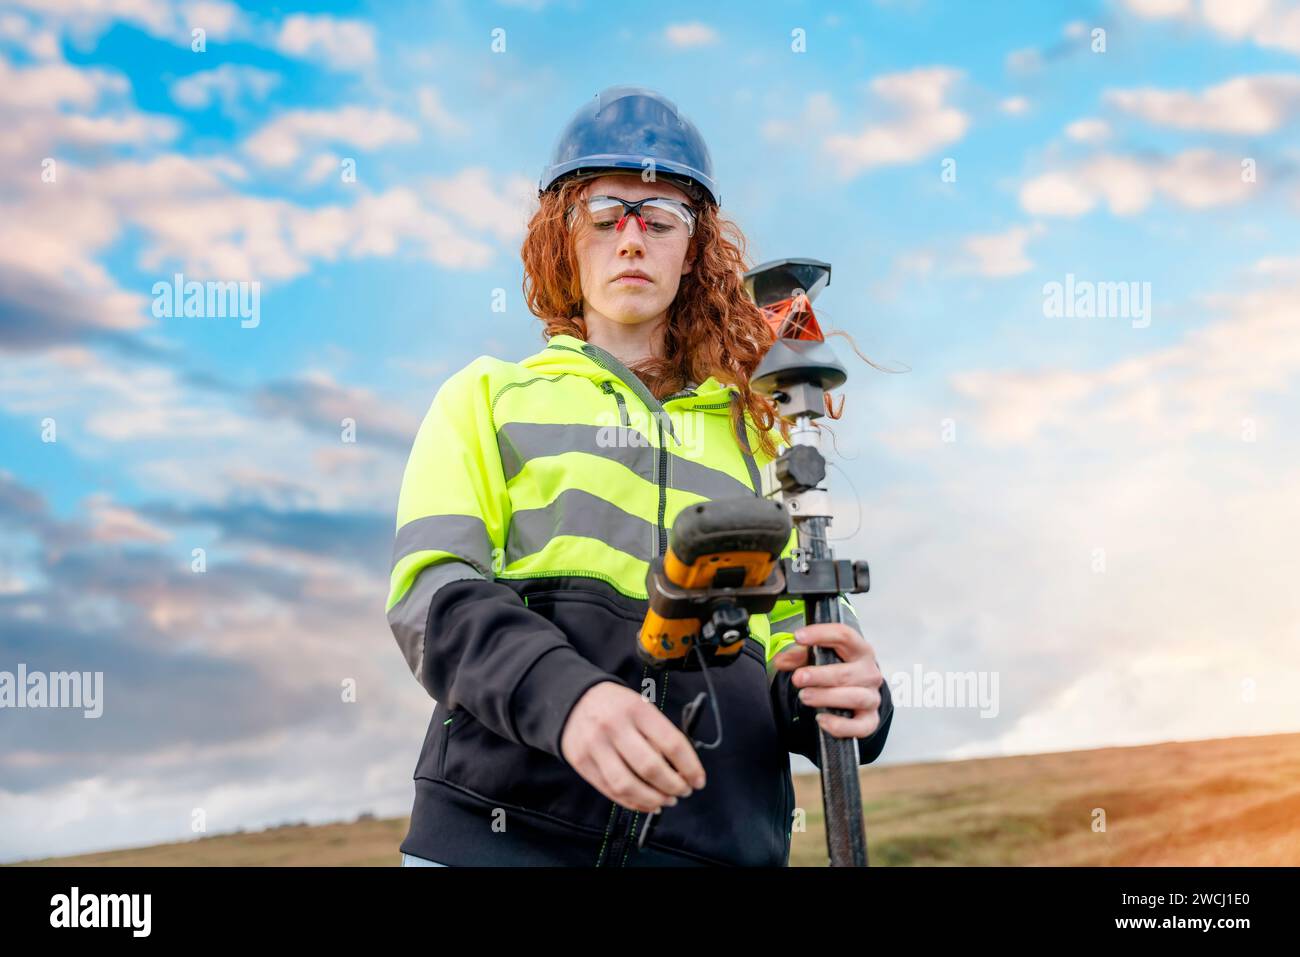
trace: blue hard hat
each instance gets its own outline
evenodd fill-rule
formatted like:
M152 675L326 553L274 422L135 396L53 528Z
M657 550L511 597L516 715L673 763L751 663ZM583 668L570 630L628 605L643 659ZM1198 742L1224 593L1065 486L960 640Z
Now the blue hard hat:
M613 86L598 93L571 118L558 139L551 160L539 179L539 196L565 179L591 177L622 170L640 173L652 159L656 175L679 185L696 202L706 199L720 206L720 195L713 176L710 154L696 126L679 113L674 103L653 90L637 86Z

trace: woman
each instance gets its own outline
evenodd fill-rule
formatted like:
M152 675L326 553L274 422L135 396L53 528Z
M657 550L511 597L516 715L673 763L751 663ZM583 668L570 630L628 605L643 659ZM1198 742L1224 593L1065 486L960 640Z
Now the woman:
M533 313L544 318L546 348L517 364L482 355L443 383L415 439L400 495L388 620L413 672L437 703L415 773L416 798L403 852L407 864L778 865L788 862L794 800L788 753L817 760L817 723L836 736L857 738L863 763L879 756L893 715L889 692L845 598L843 623L802 626L802 604L786 601L754 620L741 660L711 672L723 723L723 745L699 755L678 728L682 707L705 687L698 672L654 672L636 659L636 634L647 610L645 575L681 508L703 500L760 493L759 474L784 439L770 403L747 385L773 334L742 287L744 237L721 217L708 152L696 129L662 96L637 87L607 89L568 123L540 185L540 202L523 246L525 296ZM809 665L813 644L834 647L842 664ZM643 850L635 842L648 814L664 809ZM852 717L816 713L816 708L848 708Z

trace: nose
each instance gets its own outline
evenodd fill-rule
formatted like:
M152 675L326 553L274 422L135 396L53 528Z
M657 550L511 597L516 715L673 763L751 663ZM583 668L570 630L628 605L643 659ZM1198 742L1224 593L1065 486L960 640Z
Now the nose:
M644 233L638 217L629 214L619 232L618 255L624 256L645 255Z

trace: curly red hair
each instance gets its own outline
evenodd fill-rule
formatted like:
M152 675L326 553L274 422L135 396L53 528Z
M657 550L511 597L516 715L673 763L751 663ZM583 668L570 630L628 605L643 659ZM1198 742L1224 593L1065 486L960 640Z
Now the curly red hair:
M685 388L688 382L702 382L711 375L738 390L741 399L731 407L733 432L739 434L743 408L758 431L758 448L769 458L777 453L771 433L774 424L788 441L790 425L779 416L774 402L749 387L750 376L776 338L763 313L745 291L741 276L750 266L746 253L746 240L739 227L719 214L717 205L707 202L697 203L697 224L687 256L695 255L692 270L683 276L676 296L668 309L663 341L665 357L644 360L631 367L658 400ZM569 179L541 197L539 207L530 220L521 251L524 269L523 294L530 311L544 321L546 339L561 333L587 340L577 253L564 216L586 184L582 179Z

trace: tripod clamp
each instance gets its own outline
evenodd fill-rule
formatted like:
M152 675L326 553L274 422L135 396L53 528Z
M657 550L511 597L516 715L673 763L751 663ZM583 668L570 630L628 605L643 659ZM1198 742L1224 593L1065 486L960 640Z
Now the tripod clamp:
M779 485L784 503L795 523L813 517L830 517L826 490L819 487L826 475L826 461L819 448L811 445L792 445L773 461L771 474L775 485ZM842 592L863 593L869 591L869 567L866 561L852 561L845 559L813 558L809 549L796 547L789 558L780 560L787 583L786 597L803 599L822 596L836 596Z

